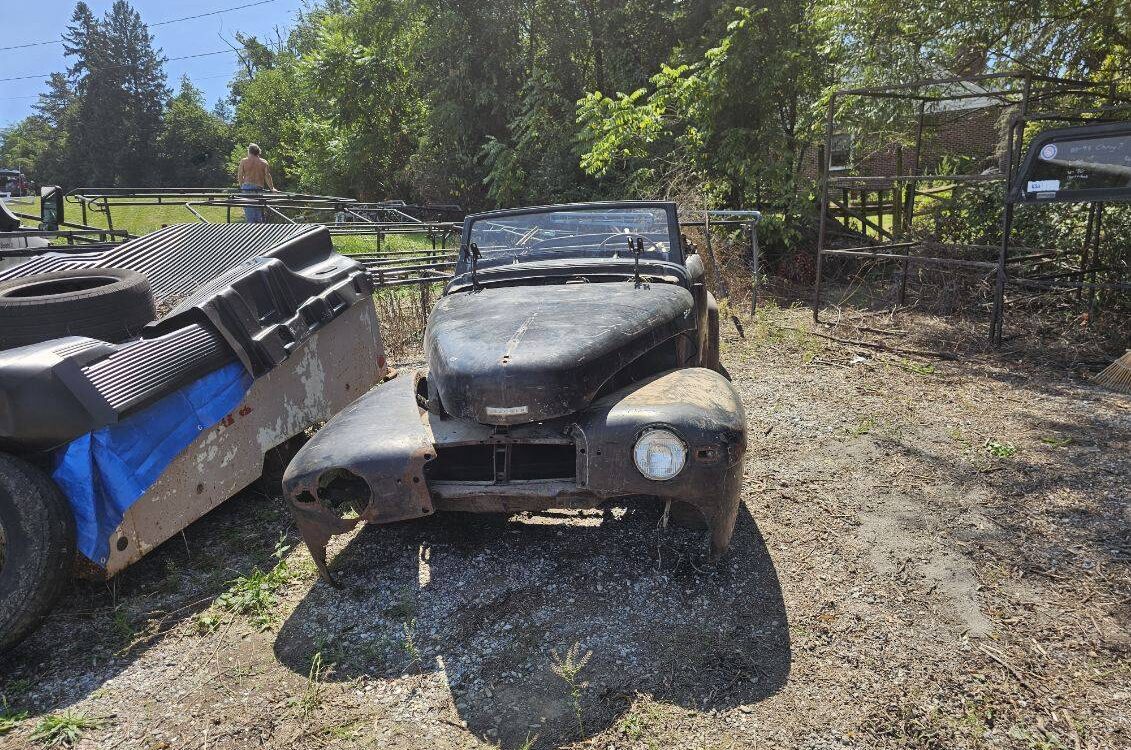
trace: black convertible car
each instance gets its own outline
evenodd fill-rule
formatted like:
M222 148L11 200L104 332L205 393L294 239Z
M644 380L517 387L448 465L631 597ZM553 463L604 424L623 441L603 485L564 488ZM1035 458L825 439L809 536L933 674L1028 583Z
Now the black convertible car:
M443 510L509 513L554 508L592 508L617 499L651 497L667 501L669 518L709 525L712 556L722 555L729 543L739 502L747 430L741 401L719 362L718 306L704 285L704 263L680 234L675 204L665 202L615 202L506 210L470 216L464 222L457 271L429 317L425 339L427 367L377 386L329 422L292 460L283 482L304 539L327 580L326 547L331 535L348 531L361 521L384 523L421 517Z

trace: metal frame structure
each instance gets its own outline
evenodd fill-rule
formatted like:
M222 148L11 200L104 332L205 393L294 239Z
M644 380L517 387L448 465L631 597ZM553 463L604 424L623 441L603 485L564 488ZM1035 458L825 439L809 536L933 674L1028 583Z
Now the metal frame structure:
M726 227L745 230L749 235L751 258L751 300L750 313L752 317L756 313L758 279L760 271L760 250L758 240L757 227L762 218L761 212L756 210L734 210L717 209L711 210L688 211L691 214L702 213L703 217L702 221L688 221L680 222L680 228L691 227L703 228L706 252L709 262L707 266L710 284L713 290L722 295L726 295L725 281L719 270L718 259L713 249L710 231L712 227Z
M450 278L456 255L455 250L446 247L450 238L458 236L460 224L454 221L426 220L420 216L463 215L458 206L408 204L402 201L363 202L350 198L286 192L243 193L239 191L204 188L79 188L68 192L66 200L81 207L84 223L91 212L104 215L108 226L113 227L113 207L163 205L184 207L198 222L210 223L200 208L224 208L226 223L232 223L232 210L256 206L278 223L322 223L335 236L359 238L372 236L375 246L372 251L349 253L351 257L363 264L376 285L382 288L442 283ZM385 238L399 235L426 235L432 248L399 250L381 247Z
M1014 205L1009 199L1020 169L1026 124L1041 120L1094 121L1127 103L1109 84L1022 73L1003 73L918 81L899 85L839 90L831 96L827 107L825 140L819 156L820 212L815 279L812 304L814 322L820 322L826 255L899 263L900 272L897 305L904 305L908 272L911 264L984 271L995 276L990 336L995 346L1001 343L1006 289L1010 285L1027 286L1035 282L1010 273L1010 265L1040 259L1040 251L1015 256L1012 238ZM999 174L943 175L922 173L923 131L929 105L981 98L997 99L1000 106L1017 108L1007 127L1003 171ZM918 103L913 165L909 170L903 168L901 149L897 150L895 175L844 176L833 173L833 141L836 130L838 106L850 97L903 100ZM1003 207L1002 237L999 245L990 246L929 243L911 236L917 193L929 192L920 187L931 182L999 191ZM832 222L838 213L843 220L859 222L864 243L848 247L831 247ZM1070 96L1089 97L1103 104L1099 109L1067 112L1031 111L1034 103L1056 102ZM996 260L975 260L936 253L939 246L949 250L996 251ZM1091 288L1081 279L1060 288L1078 289ZM1098 236L1089 217L1088 243ZM981 84L1004 84L1001 88L983 89ZM833 197L832 190L841 190L840 201ZM854 208L852 199L854 191L860 197ZM869 206L869 195L876 196ZM885 220L890 215L890 229Z

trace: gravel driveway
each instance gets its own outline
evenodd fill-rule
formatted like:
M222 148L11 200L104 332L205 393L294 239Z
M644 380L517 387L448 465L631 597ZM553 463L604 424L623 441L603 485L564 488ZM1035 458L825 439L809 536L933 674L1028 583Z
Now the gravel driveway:
M344 591L321 584L278 497L253 488L176 537L111 584L76 583L47 625L0 668L9 726L0 747L38 746L30 735L51 715L80 726L78 746L96 748L462 748L466 747L731 748L1131 748L1129 617L1131 398L1109 394L1015 352L935 360L815 336L803 310L770 308L739 337L728 325L722 356L745 400L752 435L742 510L730 555L717 567L706 564L702 532L660 528L652 505L498 518L455 514L356 532L330 549ZM956 330L943 320L926 320L940 348Z

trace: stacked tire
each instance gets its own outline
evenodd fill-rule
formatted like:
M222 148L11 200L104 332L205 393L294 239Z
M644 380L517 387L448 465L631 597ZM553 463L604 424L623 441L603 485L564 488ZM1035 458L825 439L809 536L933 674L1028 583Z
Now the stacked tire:
M0 282L0 349L6 349L73 335L85 336L112 343L118 343L139 335L144 326L156 318L156 308L148 281L143 274L128 270L99 268L70 270L39 274Z

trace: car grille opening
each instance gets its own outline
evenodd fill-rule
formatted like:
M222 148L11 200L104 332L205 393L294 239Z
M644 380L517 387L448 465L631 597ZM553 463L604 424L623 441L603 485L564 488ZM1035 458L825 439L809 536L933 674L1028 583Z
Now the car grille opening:
M439 447L435 458L425 466L426 479L433 481L504 483L510 481L537 480L573 480L576 476L576 453L573 444L500 443L492 445L474 445Z

